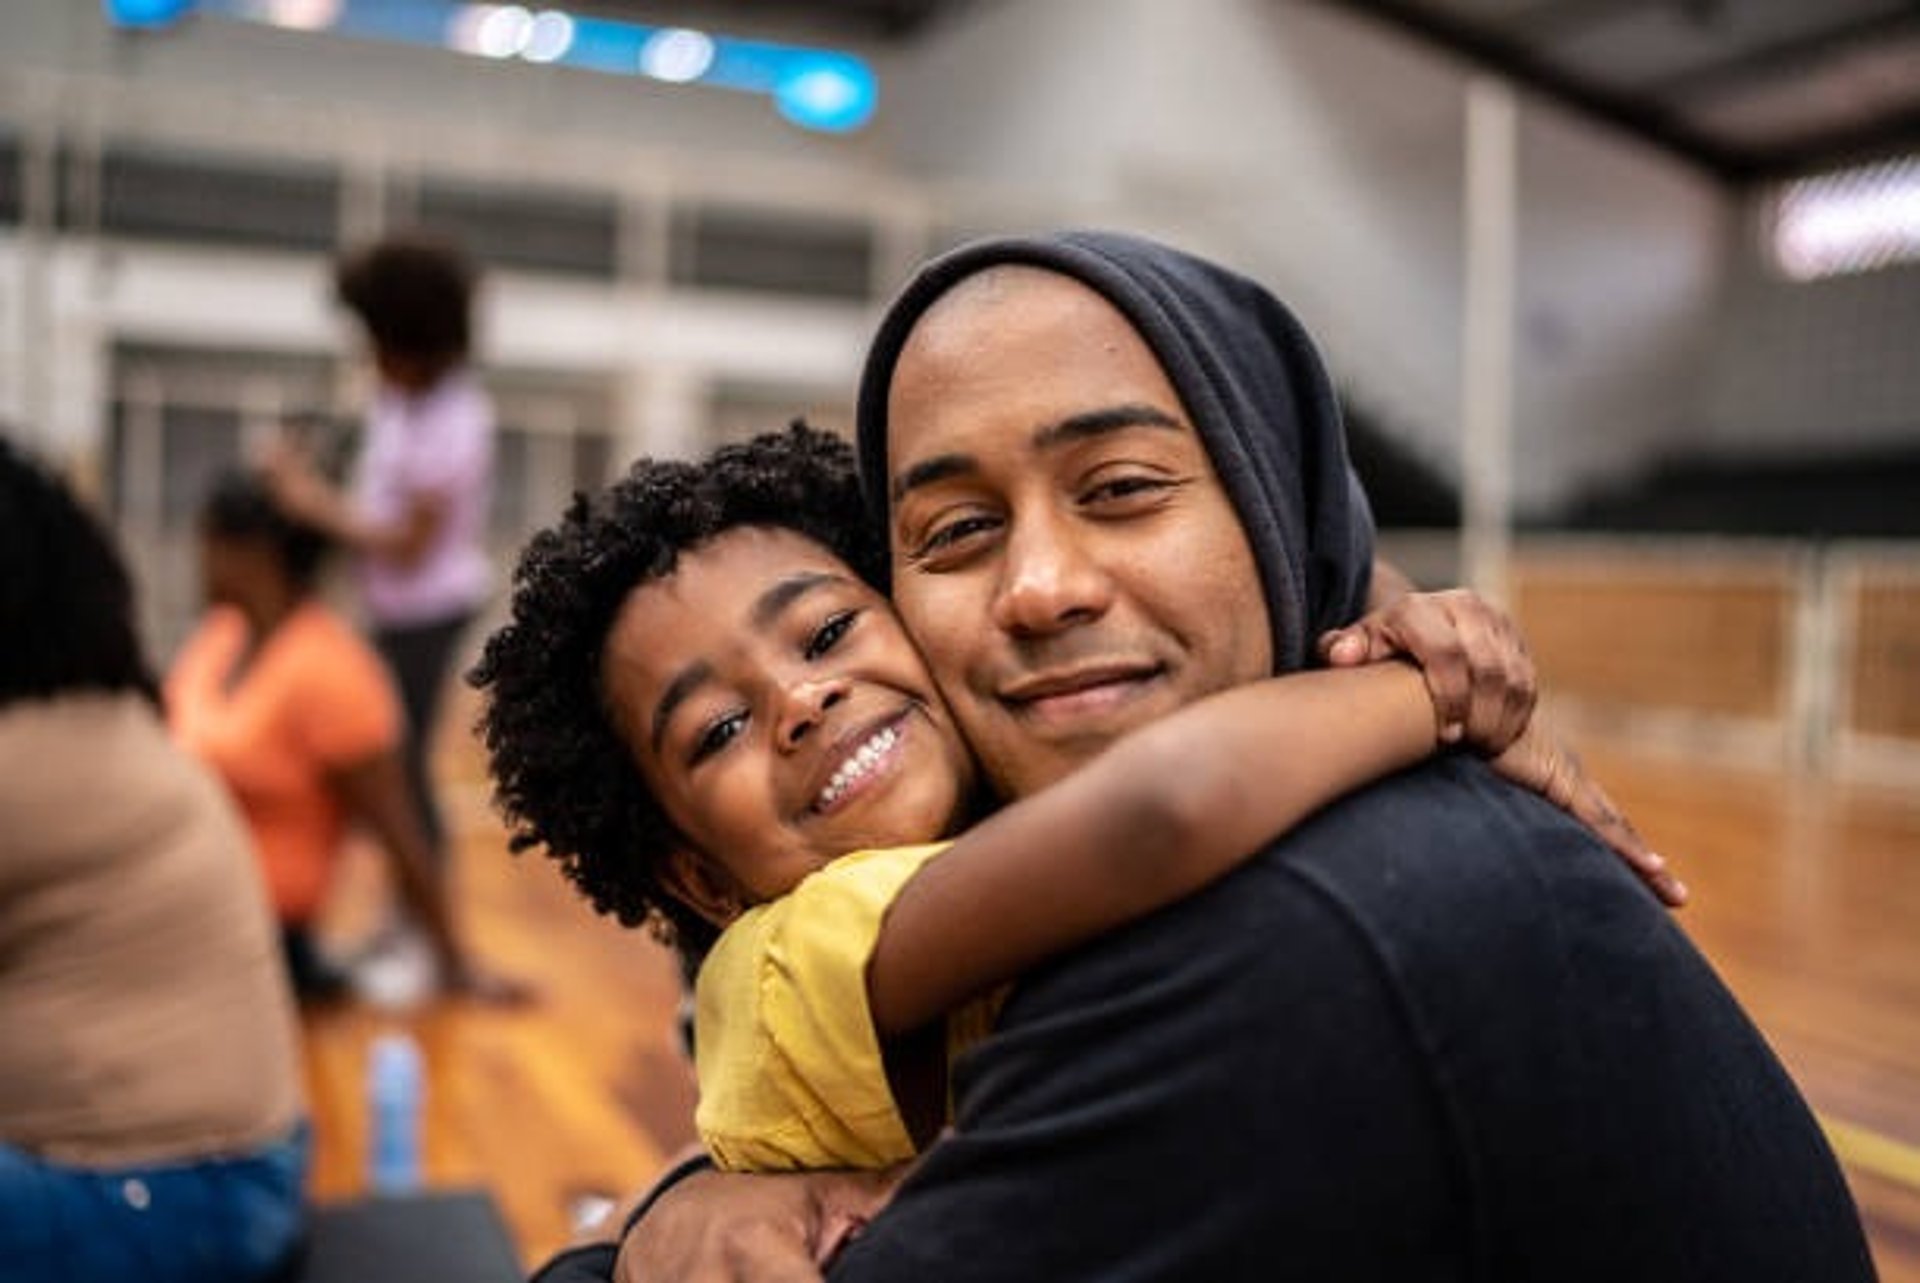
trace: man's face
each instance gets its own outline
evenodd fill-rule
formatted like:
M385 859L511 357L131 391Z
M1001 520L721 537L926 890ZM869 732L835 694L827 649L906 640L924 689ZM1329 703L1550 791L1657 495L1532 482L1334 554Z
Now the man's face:
M1151 350L1118 311L1091 289L1058 274L1020 266L968 279L924 314L901 353L890 388L888 454L895 603L991 780L1005 797L1025 796L1084 763L1113 739L1205 694L1265 676L1272 670L1268 619L1255 565L1241 525L1176 394Z

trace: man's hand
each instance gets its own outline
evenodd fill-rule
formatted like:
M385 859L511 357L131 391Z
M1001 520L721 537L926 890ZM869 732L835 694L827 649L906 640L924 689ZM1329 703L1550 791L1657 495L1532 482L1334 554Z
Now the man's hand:
M1399 656L1409 657L1421 668L1434 703L1443 743L1466 742L1493 755L1515 742L1527 725L1537 697L1536 672L1522 636L1510 615L1470 590L1458 589L1434 593L1408 593L1369 613L1352 625L1323 634L1317 643L1320 656L1329 667L1349 667Z
M876 1172L823 1172L774 1175L743 1175L708 1172L686 1178L662 1195L622 1243L615 1274L616 1283L805 1283L818 1280L834 1252L885 1206L905 1168Z

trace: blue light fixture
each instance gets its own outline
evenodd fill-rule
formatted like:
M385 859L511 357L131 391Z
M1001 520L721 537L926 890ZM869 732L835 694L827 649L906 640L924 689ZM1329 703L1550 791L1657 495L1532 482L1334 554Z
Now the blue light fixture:
M866 124L876 112L879 84L866 62L842 51L775 44L686 29L654 27L518 3L450 3L446 0L105 0L109 18L125 26L162 26L195 9L207 16L352 37L438 47L489 59L570 67L675 84L692 84L769 96L781 116L804 129L846 134Z
M196 6L193 0L103 0L104 15L109 23L121 27L156 29L174 24Z
M831 53L797 53L789 58L774 91L775 106L783 117L805 128L838 133L853 131L870 121L877 105L878 87L872 72L863 62L851 56Z

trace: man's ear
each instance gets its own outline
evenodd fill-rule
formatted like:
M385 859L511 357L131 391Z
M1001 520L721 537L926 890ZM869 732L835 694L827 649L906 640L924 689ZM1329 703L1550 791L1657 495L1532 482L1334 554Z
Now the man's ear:
M675 846L669 853L659 876L665 889L704 919L723 929L742 913L746 905L735 880L729 872L700 852L689 847Z

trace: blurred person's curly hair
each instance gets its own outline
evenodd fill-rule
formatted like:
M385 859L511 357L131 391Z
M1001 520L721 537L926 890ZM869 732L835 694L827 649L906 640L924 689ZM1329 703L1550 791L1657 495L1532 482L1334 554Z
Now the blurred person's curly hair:
M0 709L26 699L47 699L80 692L137 692L159 706L158 686L137 634L134 586L112 536L54 473L0 435Z
M451 364L465 358L471 347L471 315L476 273L467 258L453 244L422 232L390 237L347 253L334 268L334 287L339 300L358 318L376 348L398 355Z
M672 576L680 556L737 527L789 529L824 545L870 582L885 551L872 545L849 443L797 421L790 428L720 449L702 463L641 459L622 480L592 498L577 494L560 522L533 535L514 572L510 620L491 636L467 680L487 696L478 727L488 751L496 804L509 824L511 851L543 848L600 913L613 915L626 927L647 923L691 960L703 956L717 935L716 929L666 892L659 875L677 837L670 821L644 781L608 709L601 671L603 647L623 604L636 588Z

